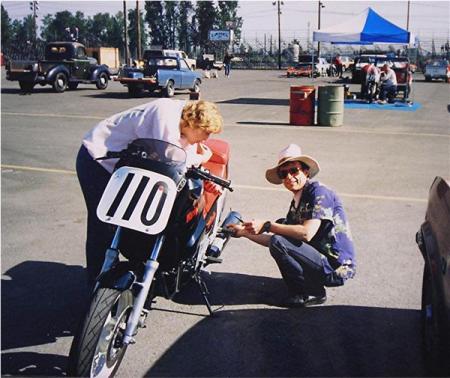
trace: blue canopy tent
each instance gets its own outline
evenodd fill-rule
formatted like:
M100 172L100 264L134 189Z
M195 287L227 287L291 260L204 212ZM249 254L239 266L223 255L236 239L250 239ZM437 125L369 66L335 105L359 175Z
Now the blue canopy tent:
M345 22L331 27L318 30L313 32L313 40L316 42L328 42L334 44L410 44L413 40L411 33L399 27L382 17L371 8L368 8L360 14L350 19Z

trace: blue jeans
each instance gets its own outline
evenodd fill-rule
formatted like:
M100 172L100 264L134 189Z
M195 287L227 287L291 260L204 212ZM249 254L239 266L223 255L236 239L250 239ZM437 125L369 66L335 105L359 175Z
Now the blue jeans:
M76 161L76 169L78 178L84 197L87 209L87 228L86 251L86 260L89 285L93 283L100 272L103 263L106 250L110 245L114 234L114 227L99 220L96 214L96 210L102 196L104 190L111 176L111 174L92 158L85 147L81 146L78 153Z
M333 269L325 256L323 255L310 245L304 242L283 237L279 235L275 235L271 237L269 248L271 255L275 259L284 281L288 288L290 295L305 295L324 296L326 293L324 286L340 286L344 284L344 279L338 276Z
M228 76L230 75L231 68L231 64L225 64L224 67L225 71L225 75Z

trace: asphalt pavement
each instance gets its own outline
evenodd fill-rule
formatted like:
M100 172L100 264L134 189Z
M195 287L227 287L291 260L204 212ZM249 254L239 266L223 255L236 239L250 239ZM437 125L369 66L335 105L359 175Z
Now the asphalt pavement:
M154 376L423 376L425 372L421 350L420 315L423 262L415 241L415 234L424 219L428 190L435 176L450 178L449 84L441 82L426 83L421 74L416 74L411 100L421 106L416 111L344 109L344 125L340 127L289 126L289 85L332 85L337 79L286 78L281 71L256 71L233 70L230 78L204 79L200 98L217 102L224 117L225 127L221 137L231 144L231 177L235 191L229 195L227 206L239 211L245 219L277 219L287 212L291 196L281 188L265 182L264 171L275 164L279 150L289 143L299 143L305 153L316 158L322 167L317 179L336 190L341 196L351 225L357 256L357 276L343 287L327 289L328 300L324 305L303 309L284 309L276 305L287 292L275 263L266 249L243 239L232 239L223 254L224 263L210 267L206 278L216 316L211 319L196 290L188 290L173 301L158 299L148 319L148 326L139 333L136 344L129 348L118 374L125 377ZM74 170L75 158L83 135L103 118L136 105L157 99L158 95L129 99L126 88L114 82L103 92L90 85L80 85L78 90L57 94L49 87L37 87L32 94L22 95L16 82L7 82L2 69L1 120L1 158L2 178L1 219L2 375L64 376L71 340L86 301L84 279L85 207ZM188 99L188 92L177 92L175 98Z

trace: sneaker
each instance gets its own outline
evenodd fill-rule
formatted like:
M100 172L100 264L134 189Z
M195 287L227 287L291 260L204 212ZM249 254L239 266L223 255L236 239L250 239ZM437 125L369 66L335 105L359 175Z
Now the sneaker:
M307 296L303 298L304 307L315 305L319 305L325 303L327 299L326 295L322 295L324 296Z
M387 103L388 102L384 100L380 100L379 99L378 104L381 104L382 105Z
M303 295L293 295L288 297L283 301L282 305L283 307L294 308L299 308L304 307L305 304Z

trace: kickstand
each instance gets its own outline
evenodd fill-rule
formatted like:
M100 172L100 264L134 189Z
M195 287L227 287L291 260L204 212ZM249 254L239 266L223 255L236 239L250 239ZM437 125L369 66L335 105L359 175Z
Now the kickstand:
M211 307L210 303L208 299L207 294L209 294L206 284L200 276L200 271L199 273L195 275L195 280L198 286L204 300L209 312L210 316L214 316L214 313Z

